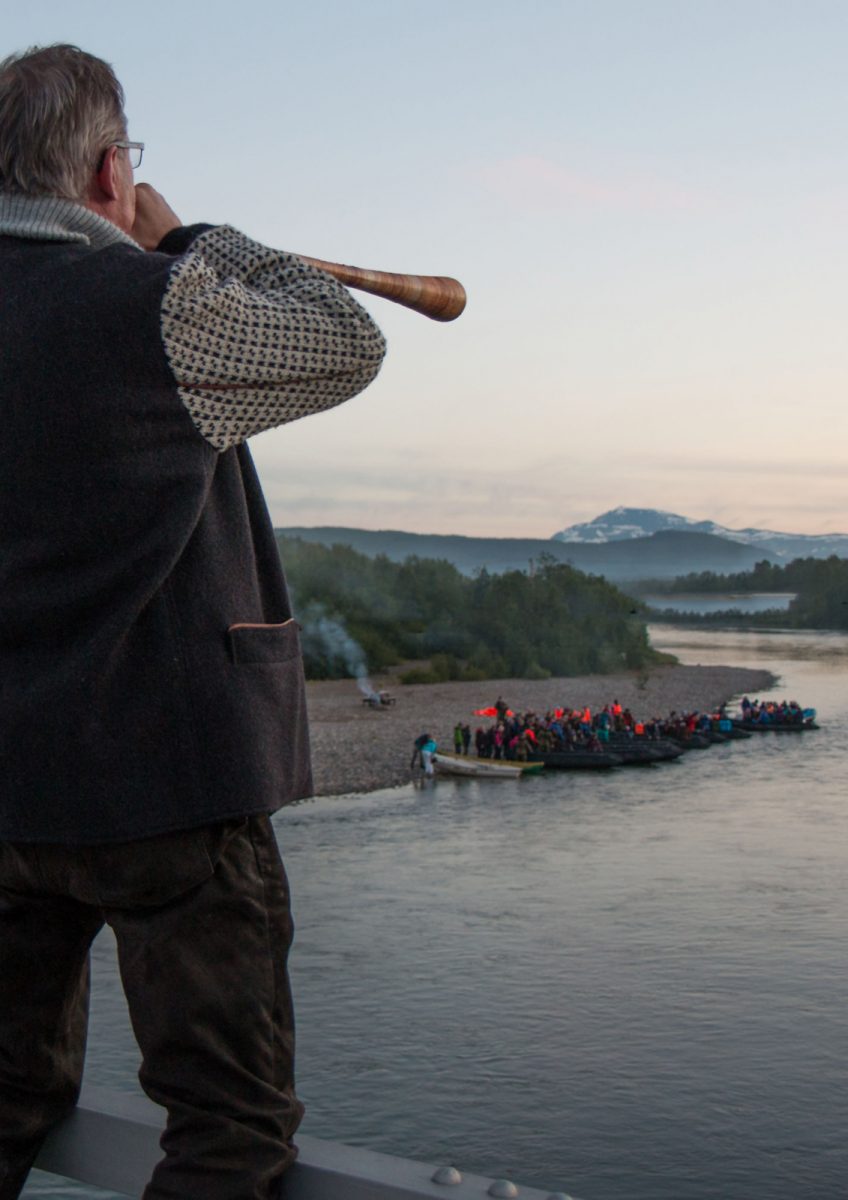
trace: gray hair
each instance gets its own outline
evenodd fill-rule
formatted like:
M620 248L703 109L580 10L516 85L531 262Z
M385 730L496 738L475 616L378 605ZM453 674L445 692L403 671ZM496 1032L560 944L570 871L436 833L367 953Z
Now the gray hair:
M23 53L11 55L0 62L0 190L29 195L50 195L72 200L85 199L92 176L106 147L126 137L123 90L110 65L72 45L59 44L46 47L33 47Z

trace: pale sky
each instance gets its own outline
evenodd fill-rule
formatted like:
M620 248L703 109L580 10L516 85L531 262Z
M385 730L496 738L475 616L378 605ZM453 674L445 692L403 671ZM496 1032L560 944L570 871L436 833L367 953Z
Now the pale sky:
M848 3L838 0L314 0L107 3L96 0L38 0L3 7L3 54L33 44L70 40L112 62L125 87L131 135L148 146L139 176L161 190L184 221L225 221L272 246L368 267L458 276L470 294L466 314L446 326L360 293L390 340L387 362L373 387L341 408L262 435L251 443L276 525L333 524L430 532L542 537L620 504L668 509L694 518L808 533L846 531L848 161Z

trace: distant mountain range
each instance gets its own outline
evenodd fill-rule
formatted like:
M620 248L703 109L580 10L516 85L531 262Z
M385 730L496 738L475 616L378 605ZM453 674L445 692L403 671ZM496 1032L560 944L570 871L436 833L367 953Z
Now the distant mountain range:
M692 572L707 571L723 574L747 571L763 559L779 564L801 557L825 558L833 554L848 558L848 534L800 535L753 529L731 530L710 521L697 521L661 510L618 507L588 522L572 525L548 539L485 538L450 535L426 535L393 530L376 531L342 527L286 527L276 533L329 545L344 544L369 556L383 555L396 562L411 556L447 560L467 575L484 568L494 573L510 570L529 570L546 556L621 584L646 579L669 579Z
M393 561L402 561L410 556L447 560L467 575L484 568L494 573L510 570L526 571L546 556L618 583L647 579L669 579L693 571L709 570L719 573L743 572L765 557L772 558L761 550L696 530L661 530L649 536L585 543L547 539L482 538L442 535L425 535L393 530L374 531L342 527L288 527L277 530L278 535L296 537L326 545L341 544L372 557L384 555Z
M848 558L848 534L799 535L752 528L733 530L711 521L695 521L681 515L660 510L618 507L587 522L573 525L553 535L553 540L571 545L598 545L643 538L668 530L707 534L756 548L759 560L765 558L778 563L801 557L825 558L833 554Z

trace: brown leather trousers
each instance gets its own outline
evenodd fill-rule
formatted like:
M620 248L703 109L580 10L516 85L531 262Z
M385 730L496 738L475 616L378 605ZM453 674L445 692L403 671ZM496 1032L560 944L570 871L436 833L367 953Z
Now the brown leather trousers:
M105 921L115 930L122 981L142 1059L139 1077L146 1094L168 1109L162 1158L143 1194L145 1200L265 1200L278 1195L281 1176L297 1154L291 1139L304 1111L293 1090L294 1024L286 962L292 934L287 880L268 816L255 817L120 845L84 847L0 843L0 1200L17 1198L47 1130L75 1104L80 1088L87 1030L90 944Z

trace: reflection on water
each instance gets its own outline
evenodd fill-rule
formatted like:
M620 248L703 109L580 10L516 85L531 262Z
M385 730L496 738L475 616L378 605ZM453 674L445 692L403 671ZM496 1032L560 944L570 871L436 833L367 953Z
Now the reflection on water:
M660 611L670 609L683 613L703 614L733 610L745 613L757 613L769 610L786 610L797 593L688 594L684 593L670 593L666 594L644 595L640 597L648 606Z
M844 672L848 663L848 635L840 632L789 630L729 630L715 631L686 629L675 626L658 624L649 626L650 641L655 648L676 654L682 662L714 665L719 663L740 666L761 666L792 679L809 674L808 665L813 664L816 670Z
M844 850L848 836L844 783L848 736L848 639L845 635L696 632L656 626L653 643L689 662L766 666L781 677L773 693L816 706L825 729L813 734L766 734L653 768L589 776L549 774L515 783L441 780L433 788L309 802L279 814L275 821L295 891L298 931L292 971L298 1004L300 1089L308 1105L306 1131L600 1200L822 1200L846 1194L848 1003L844 945L848 919ZM98 944L90 1077L109 1086L131 1086L137 1058L116 984L109 941ZM25 1194L45 1196L43 1176ZM82 1194L65 1184L53 1196Z

